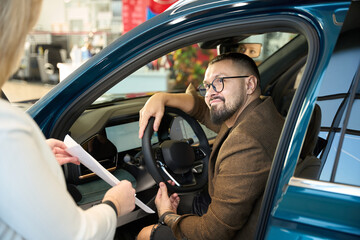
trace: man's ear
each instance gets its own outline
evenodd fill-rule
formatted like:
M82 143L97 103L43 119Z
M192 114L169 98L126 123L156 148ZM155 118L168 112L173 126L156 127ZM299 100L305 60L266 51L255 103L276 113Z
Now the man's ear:
M247 89L246 93L249 95L253 94L255 91L257 87L258 82L257 78L253 75L251 75L247 78L246 83L246 88L247 86L246 91Z

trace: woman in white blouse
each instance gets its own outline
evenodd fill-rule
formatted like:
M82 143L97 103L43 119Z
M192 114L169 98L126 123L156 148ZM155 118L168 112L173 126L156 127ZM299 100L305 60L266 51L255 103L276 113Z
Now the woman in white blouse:
M78 207L67 191L63 173L59 164L70 162L78 164L77 159L71 157L64 152L65 145L60 141L52 139L46 141L41 131L33 120L25 113L11 106L8 102L0 100L0 239L113 239L117 223L117 217L128 213L135 208L135 191L132 187L130 182L124 181L109 190L104 196L103 203L95 206L85 211ZM40 11L42 0L1 0L0 9L0 88L18 67L24 48L25 39L27 34L35 24Z

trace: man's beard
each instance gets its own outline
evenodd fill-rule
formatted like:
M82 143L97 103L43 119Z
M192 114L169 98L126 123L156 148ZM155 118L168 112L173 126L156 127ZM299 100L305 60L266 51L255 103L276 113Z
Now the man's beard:
M240 107L239 98L234 105L226 106L225 101L226 100L222 97L215 97L222 100L223 101L223 105L221 106L216 106L216 110L215 111L215 107L210 107L210 113L211 121L215 124L219 125L233 116Z

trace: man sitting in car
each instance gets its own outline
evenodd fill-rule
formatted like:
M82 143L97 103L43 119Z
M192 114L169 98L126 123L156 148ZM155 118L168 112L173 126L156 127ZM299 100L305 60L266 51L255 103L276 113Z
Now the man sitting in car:
M144 130L150 117L155 117L154 131L158 130L165 106L178 108L194 117L209 128L218 133L209 159L208 180L208 191L211 201L203 215L195 214L177 215L177 209L180 199L176 193L168 196L166 185L161 182L155 202L162 223L144 228L139 234L138 239L201 239L251 239L254 235L261 202L271 164L283 124L283 118L277 111L271 98L260 98L261 92L259 83L260 79L257 67L252 58L240 53L226 53L216 57L210 62L205 74L205 78L202 85L199 89L200 93L204 93L204 99L199 96L191 84L184 94L158 93L151 97L140 112L140 122L139 137L142 138Z

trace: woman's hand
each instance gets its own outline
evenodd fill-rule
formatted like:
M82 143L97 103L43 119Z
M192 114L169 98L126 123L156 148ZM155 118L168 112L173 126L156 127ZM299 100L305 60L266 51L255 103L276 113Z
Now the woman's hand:
M121 216L126 214L132 211L135 207L135 190L130 182L126 180L122 180L119 184L113 187L107 191L103 199L103 201L108 201L106 200L113 202L117 208L118 216Z
M78 158L71 155L64 150L68 147L66 147L65 143L59 140L51 138L52 139L47 139L46 142L50 147L55 156L56 159L60 165L62 165L68 163L73 163L77 165L80 165Z

